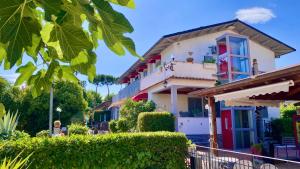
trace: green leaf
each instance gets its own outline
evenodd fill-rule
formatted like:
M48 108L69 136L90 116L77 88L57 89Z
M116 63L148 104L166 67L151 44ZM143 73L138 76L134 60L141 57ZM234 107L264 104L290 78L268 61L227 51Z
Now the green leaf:
M32 75L36 69L35 65L31 62L29 62L25 65L20 67L16 70L17 73L21 73L20 74L15 83L15 85L21 85L23 82L28 81L28 80Z
M71 60L71 65L74 66L86 63L88 63L88 56L86 52L82 51L83 52L80 52L78 56Z
M134 0L108 0L108 1L118 5L125 6L133 9L134 7L135 9L135 5Z
M86 63L81 63L76 65L72 65L72 68L82 74L88 75L88 77L89 81L93 81L94 76L95 78L96 73L96 69L95 65L97 57L95 53L91 51L87 53L83 53L86 54L87 58L88 59Z
M34 13L34 9L32 9L30 1L24 0L14 0L16 1L8 0L1 0L0 13L0 43L7 44L6 53L7 51L6 64L10 68L15 65L16 62L21 59L23 52L24 48L33 47L33 43L32 37L33 39L34 34L40 36L39 34L41 26Z
M6 51L2 44L0 44L0 64L1 66L2 62L6 57Z
M72 23L65 23L61 25L62 26L56 24L53 28L51 32L49 42L54 42L59 41L60 47L62 51L63 55L66 60L70 60L78 56L81 51L86 50L92 50L93 46L93 45L89 40L89 39L84 32L82 28L76 26L71 24Z
M66 66L61 66L62 75L62 79L71 81L72 82L78 83L78 79L77 78L74 74L74 72L70 67Z
M120 33L130 33L134 30L130 23L123 14L118 12L114 10L110 4L106 1L102 0L92 0L92 1L95 5L100 17L105 24L112 28L112 31L117 31Z
M45 12L45 20L50 21L51 21L52 17L52 15L54 15L58 17L64 14L64 12L61 7L63 4L62 0L36 0L44 10Z
M129 38L124 36L121 36L120 38L122 43L124 46L130 53L131 54L134 56L140 57L136 52L135 45L132 39Z
M0 118L2 118L5 114L6 113L4 105L1 103L0 104Z

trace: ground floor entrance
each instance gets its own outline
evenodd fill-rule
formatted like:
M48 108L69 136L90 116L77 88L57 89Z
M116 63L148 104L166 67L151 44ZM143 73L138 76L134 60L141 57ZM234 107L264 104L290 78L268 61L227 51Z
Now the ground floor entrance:
M256 139L255 120L254 108L252 107L228 107L224 109L221 109L221 120L223 144L223 148L228 149L248 149L250 148L252 144L256 143Z

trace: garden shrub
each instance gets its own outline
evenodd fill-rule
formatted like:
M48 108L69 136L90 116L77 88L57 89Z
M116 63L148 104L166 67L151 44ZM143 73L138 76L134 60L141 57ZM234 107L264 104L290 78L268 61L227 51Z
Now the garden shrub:
M0 140L12 140L25 139L30 138L30 135L27 133L23 131L16 130L9 135L5 134L6 133L1 133L0 136Z
M36 134L36 137L49 137L49 130L43 130L39 132Z
M150 101L144 102L146 101L138 101L138 102L131 100L133 99L128 99L128 101L127 99L122 107L121 106L120 113L121 117L127 120L127 123L130 129L136 129L138 116L141 112L151 112L155 110L155 106L156 107L154 102Z
M110 132L116 133L118 131L117 126L117 120L111 120L109 123L109 128Z
M94 169L98 168L105 169L112 169L116 168L123 169L182 169L186 168L185 162L187 155L188 144L185 135L180 133L162 132L146 133L124 133L100 135L95 136L87 135L78 135L67 137L57 137L51 138L41 137L37 137L26 140L9 141L2 145L0 145L0 159L15 157L17 155L22 151L23 151L19 158L24 158L33 152L33 153L29 160L31 164L30 164L29 168L40 168L47 169L58 168L71 169L75 168L86 169Z
M118 132L128 132L130 129L130 127L127 120L124 118L122 118L117 121L117 127L116 125Z
M173 115L171 113L167 112L143 112L145 113L140 113L138 117L138 130L143 132L148 131L174 131L175 129L175 119Z
M88 127L85 126L80 124L74 123L68 126L68 134L71 135L84 135L88 134Z
M281 118L277 119L273 119L271 122L272 129L272 133L271 134L274 139L279 141L280 143L282 137L289 137L293 136L293 125L292 118Z

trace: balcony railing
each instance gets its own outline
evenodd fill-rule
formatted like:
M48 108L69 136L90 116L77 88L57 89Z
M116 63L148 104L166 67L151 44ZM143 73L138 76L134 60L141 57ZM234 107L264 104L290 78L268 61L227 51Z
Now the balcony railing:
M215 63L191 63L185 62L175 61L174 66L174 71L167 70L166 73L164 69L163 70L154 72L141 80L141 90L147 89L147 88L160 82L171 77L195 78L204 79L216 79L215 75L217 71L217 67Z
M138 93L140 90L140 80L136 80L130 84L122 89L120 90L118 94L114 96L112 101L114 102L127 98L131 97Z

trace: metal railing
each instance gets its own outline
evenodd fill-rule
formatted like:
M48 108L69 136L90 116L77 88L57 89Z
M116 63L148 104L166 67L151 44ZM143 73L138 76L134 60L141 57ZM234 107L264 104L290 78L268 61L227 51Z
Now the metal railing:
M190 157L188 161L189 167L191 169L300 169L300 162L269 157L258 155L227 150L221 149L216 149L208 147L200 146L196 146L196 148L190 149L189 152Z
M128 98L133 96L139 92L140 90L140 80L136 80L130 84L119 91L118 94L113 97L113 102L115 102L121 100L125 98Z

